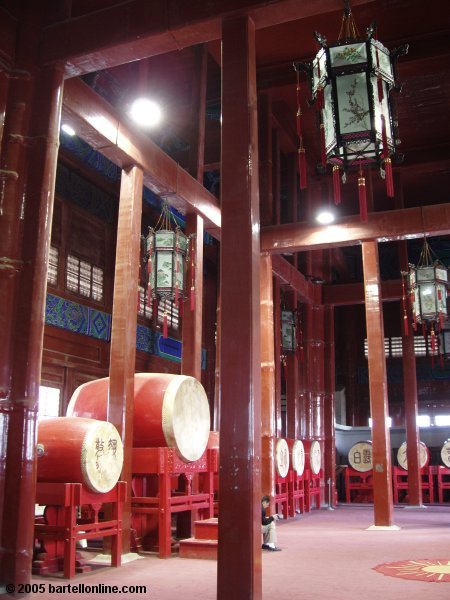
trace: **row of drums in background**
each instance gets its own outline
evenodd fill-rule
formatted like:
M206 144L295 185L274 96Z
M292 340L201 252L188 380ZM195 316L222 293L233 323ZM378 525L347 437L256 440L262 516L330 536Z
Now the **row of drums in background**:
M372 470L373 466L372 457L372 441L360 441L353 445L348 452L348 458L350 466L355 470L359 472L366 472ZM419 449L419 464L420 468L428 466L430 459L430 452L425 443L421 441ZM397 452L397 459L399 466L406 470L408 469L407 460L407 443L403 441ZM440 455L442 462L445 467L450 468L450 440L447 440L441 448Z
M123 448L121 438L116 428L108 420L109 377L85 383L76 389L69 403L66 417L43 418L38 421L37 476L39 482L56 483L81 483L92 492L105 493L111 490L119 480L123 463ZM188 463L198 460L207 448L210 430L210 416L208 400L203 386L195 378L181 375L150 373L135 374L133 412L133 447L173 447L181 459Z
M286 440L281 438L277 440L275 450L275 465L277 474L283 478L287 476L291 465L293 470L299 476L304 475L305 467L315 475L319 474L322 464L321 448L318 440Z
M119 433L108 420L109 377L85 383L76 389L69 403L66 417L47 418L39 421L38 430L38 482L80 482L93 492L104 493L112 489L120 477L123 461L123 448ZM209 405L205 390L199 381L190 376L153 373L138 373L134 379L133 425L133 447L173 447L181 459L188 463L198 460L207 449L210 432L210 418ZM292 469L301 477L306 467L314 475L319 474L322 464L321 447L317 440L292 440L278 439L276 443L276 469L279 477L287 477L292 459Z

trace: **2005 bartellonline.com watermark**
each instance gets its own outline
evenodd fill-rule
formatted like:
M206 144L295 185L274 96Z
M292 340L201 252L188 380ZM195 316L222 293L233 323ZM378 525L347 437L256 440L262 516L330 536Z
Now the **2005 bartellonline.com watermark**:
M100 584L93 584L91 585L82 583L76 584L55 584L48 582L44 583L8 584L0 586L0 594L4 593L13 595L22 594L59 594L63 593L84 594L147 594L147 586L143 585L125 585L121 586Z

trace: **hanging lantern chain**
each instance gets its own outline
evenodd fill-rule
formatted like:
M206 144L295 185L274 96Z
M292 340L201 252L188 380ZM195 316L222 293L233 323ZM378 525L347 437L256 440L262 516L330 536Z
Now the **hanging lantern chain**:
M349 0L344 0L344 10L342 18L340 32L339 31L338 41L341 41L342 37L345 31L345 35L344 39L347 41L358 38L359 36L359 32L356 25L351 9Z

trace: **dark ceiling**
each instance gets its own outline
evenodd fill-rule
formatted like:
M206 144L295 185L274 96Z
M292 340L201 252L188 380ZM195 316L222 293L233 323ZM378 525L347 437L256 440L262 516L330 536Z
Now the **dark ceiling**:
M398 149L404 156L403 165L395 167L397 186L401 178L404 206L409 207L447 202L447 191L450 187L450 119L448 115L450 104L450 10L446 1L433 2L429 7L420 0L379 0L356 5L352 10L361 36L374 19L378 23L378 38L390 49L405 43L409 43L409 53L398 61L398 73L403 92L395 94L401 144ZM86 75L85 79L120 111L124 112L140 81L162 105L165 113L165 121L161 130L153 132L151 136L165 151L182 164L187 162L192 118L191 103L196 66L194 46ZM337 10L257 30L256 47L258 88L271 95L274 108L282 117L281 149L285 153L294 151L291 145L295 138L295 73L292 67L293 59L310 60L319 48L313 36L314 29L320 31L330 43L337 39L342 17L341 1L332 3ZM208 42L209 51L205 163L211 165L220 161L220 40ZM312 172L320 156L314 111L307 108L308 84L304 78L302 88L302 98L309 168ZM114 2L72 0L72 17L78 17L111 6ZM393 201L387 199L378 174L373 173L374 210L387 210L393 206ZM356 193L351 185L344 192L341 214L357 213Z

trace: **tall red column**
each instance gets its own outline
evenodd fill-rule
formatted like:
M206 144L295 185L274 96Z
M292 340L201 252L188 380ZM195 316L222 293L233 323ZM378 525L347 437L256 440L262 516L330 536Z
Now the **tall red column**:
M422 506L422 492L420 468L420 442L419 429L417 424L418 406L417 384L415 350L414 345L414 337L408 313L408 335L405 334L405 330L403 326L403 309L401 306L402 334L402 350L403 384L405 411L407 451L408 475L408 497L410 506ZM401 271L408 271L407 241L401 241L399 244L399 258ZM397 190L402 188L396 187Z
M419 429L417 424L418 404L416 363L414 343L414 334L411 324L409 304L405 297L405 307L401 306L402 338L403 395L404 395L408 472L408 497L410 506L422 506L422 490L420 468L420 442ZM398 246L400 270L408 272L408 254L406 241L399 241ZM396 208L404 208L404 201L402 180L400 174L395 174L395 185L396 195L395 202ZM406 322L408 326L408 333L405 332L403 310L406 309Z
M378 245L376 241L362 242L362 252L364 276L365 304L368 346L369 387L372 424L373 479L374 485L374 526L392 526L393 510L391 467L391 451L388 424L388 405L386 367L384 344L384 331L379 267Z
M274 479L275 467L275 455L274 451L277 432L276 427L275 400L275 365L274 342L274 314L272 264L272 260L270 254L263 254L261 258L260 279L261 317L261 429L262 443L261 466L261 485L262 493L270 496L273 502L275 493L275 483Z
M39 15L32 10L25 10L18 32L14 70L14 75L9 84L2 140L0 168L2 172L0 238L0 329L2 336L0 351L0 510L1 529L0 550L0 582L14 584L30 582L34 526L36 425L43 343L47 269L53 207L63 80L62 71L54 68L38 70L35 65L40 29Z
M297 350L288 354L287 359L286 394L286 434L288 438L297 439L299 435L299 404L298 400L299 390L299 355ZM287 158L287 189L289 208L289 220L295 223L298 219L298 196L297 173L298 155L291 153ZM286 307L288 310L297 311L298 305L298 294L291 290L286 295ZM298 262L296 254L294 257L294 266L297 267Z
M249 17L235 17L224 21L222 27L222 164L221 175L222 209L221 250L221 399L220 448L220 504L217 600L229 600L231 587L233 597L237 600L260 599L262 594L261 559L261 475L260 466L261 444L261 371L260 328L260 248L258 190L258 158L255 51L255 25Z
M324 362L325 366L324 375L324 387L325 391L324 406L324 433L325 437L324 448L324 473L326 485L326 493L327 501L329 506L334 506L334 502L336 485L336 458L335 435L335 406L334 402L335 380L335 357L334 314L334 306L326 305L324 311L324 321L325 327L324 334Z
M203 302L203 248L204 226L202 217L194 214L188 214L186 220L186 233L194 235L193 240L195 259L194 274L189 267L186 281L188 298L191 290L191 284L194 283L194 291L195 303L192 310L190 310L189 299L186 303L183 314L183 326L182 331L183 347L181 373L192 376L201 381L202 326Z
M192 272L192 265L189 265L186 284L188 296L192 291L196 299L191 311L188 301L183 314L183 323L182 334L183 348L181 370L183 374L190 375L201 381L202 324L203 306L203 248L204 226L203 219L195 214L188 214L186 220L186 233L193 235L194 254L195 258L194 272ZM189 170L196 179L203 184L205 137L206 96L208 50L206 44L195 47L195 78L192 88L191 110L192 116L191 144L189 156Z
M133 429L134 383L136 346L137 302L137 284L139 279L140 241L142 209L143 173L141 169L135 166L126 171L122 169L119 208L113 300L110 358L110 381L108 411L108 421L115 425L121 435L124 448L124 462L121 479L127 482L127 499L124 505L123 516L123 553L130 552L131 496Z

